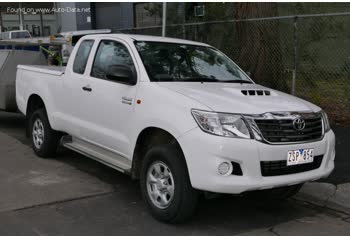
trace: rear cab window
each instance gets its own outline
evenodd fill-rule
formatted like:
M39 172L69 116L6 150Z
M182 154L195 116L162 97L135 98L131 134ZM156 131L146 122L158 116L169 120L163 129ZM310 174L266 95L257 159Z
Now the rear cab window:
M92 47L94 43L94 40L84 40L80 45L74 60L73 68L73 72L80 74L84 74L87 63Z

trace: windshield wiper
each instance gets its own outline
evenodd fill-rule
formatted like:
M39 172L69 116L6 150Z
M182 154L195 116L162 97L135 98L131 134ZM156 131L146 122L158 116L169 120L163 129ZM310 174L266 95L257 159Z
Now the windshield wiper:
M248 80L244 80L240 79L236 80L220 80L211 78L207 78L199 77L198 78L194 78L186 79L177 80L177 81L190 82L212 82L229 83L241 83L241 84L245 83L249 84L253 84L254 83Z
M245 83L249 84L253 84L254 83L248 80L243 80L239 79L241 80L225 80L220 82L229 83L241 83L241 84Z
M241 83L241 84L245 83L249 84L253 84L254 83L248 80L221 80L210 78L196 77L198 78L175 79L170 78L166 78L156 79L152 81L163 82L200 82L202 83L207 82L211 82L228 83Z
M177 80L175 81L188 82L220 82L220 81L216 79L210 78L196 77L198 78L190 78Z

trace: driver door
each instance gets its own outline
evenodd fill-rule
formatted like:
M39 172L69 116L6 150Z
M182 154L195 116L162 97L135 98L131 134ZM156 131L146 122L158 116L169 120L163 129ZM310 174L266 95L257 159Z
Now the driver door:
M136 93L137 85L130 85L110 79L107 74L111 66L116 65L128 66L135 69L134 61L127 44L114 40L105 39L100 41L91 68L91 72L89 77L89 81L92 91L87 103L90 109L88 113L87 119L89 123L89 127L84 129L84 135L86 140L100 147L110 150L123 156L127 156L130 143L130 133L129 128L133 125L130 123L134 110L134 101Z

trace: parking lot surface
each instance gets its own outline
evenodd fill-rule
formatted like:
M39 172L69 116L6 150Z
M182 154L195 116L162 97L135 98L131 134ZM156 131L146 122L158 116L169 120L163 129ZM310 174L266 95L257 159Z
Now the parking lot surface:
M193 219L183 225L169 225L156 221L151 217L142 201L138 182L114 170L78 154L62 148L55 159L38 159L31 150L29 141L24 135L24 117L18 114L0 113L0 231L0 235L350 235L350 215L340 211L335 211L292 199L278 202L271 202L250 197L230 196L208 200L201 200L196 214ZM336 184L350 182L347 171L350 167L345 157L346 153L346 136L350 136L346 129L336 130L337 139L337 150L336 169L329 179L323 180Z

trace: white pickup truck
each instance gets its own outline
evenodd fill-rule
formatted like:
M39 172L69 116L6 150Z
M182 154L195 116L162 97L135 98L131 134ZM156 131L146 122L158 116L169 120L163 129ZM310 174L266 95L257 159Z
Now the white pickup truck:
M66 68L22 65L18 66L16 83L17 103L20 111L27 116L28 133L31 137L35 153L43 158L53 156L59 144L92 158L140 180L143 197L151 212L158 219L169 222L180 222L192 216L200 193L218 193L237 194L254 191L282 198L293 196L304 183L326 177L334 170L335 146L335 136L329 125L327 115L319 107L296 97L256 84L232 61L218 50L206 44L176 39L136 35L113 34L87 35L80 39L73 51Z

